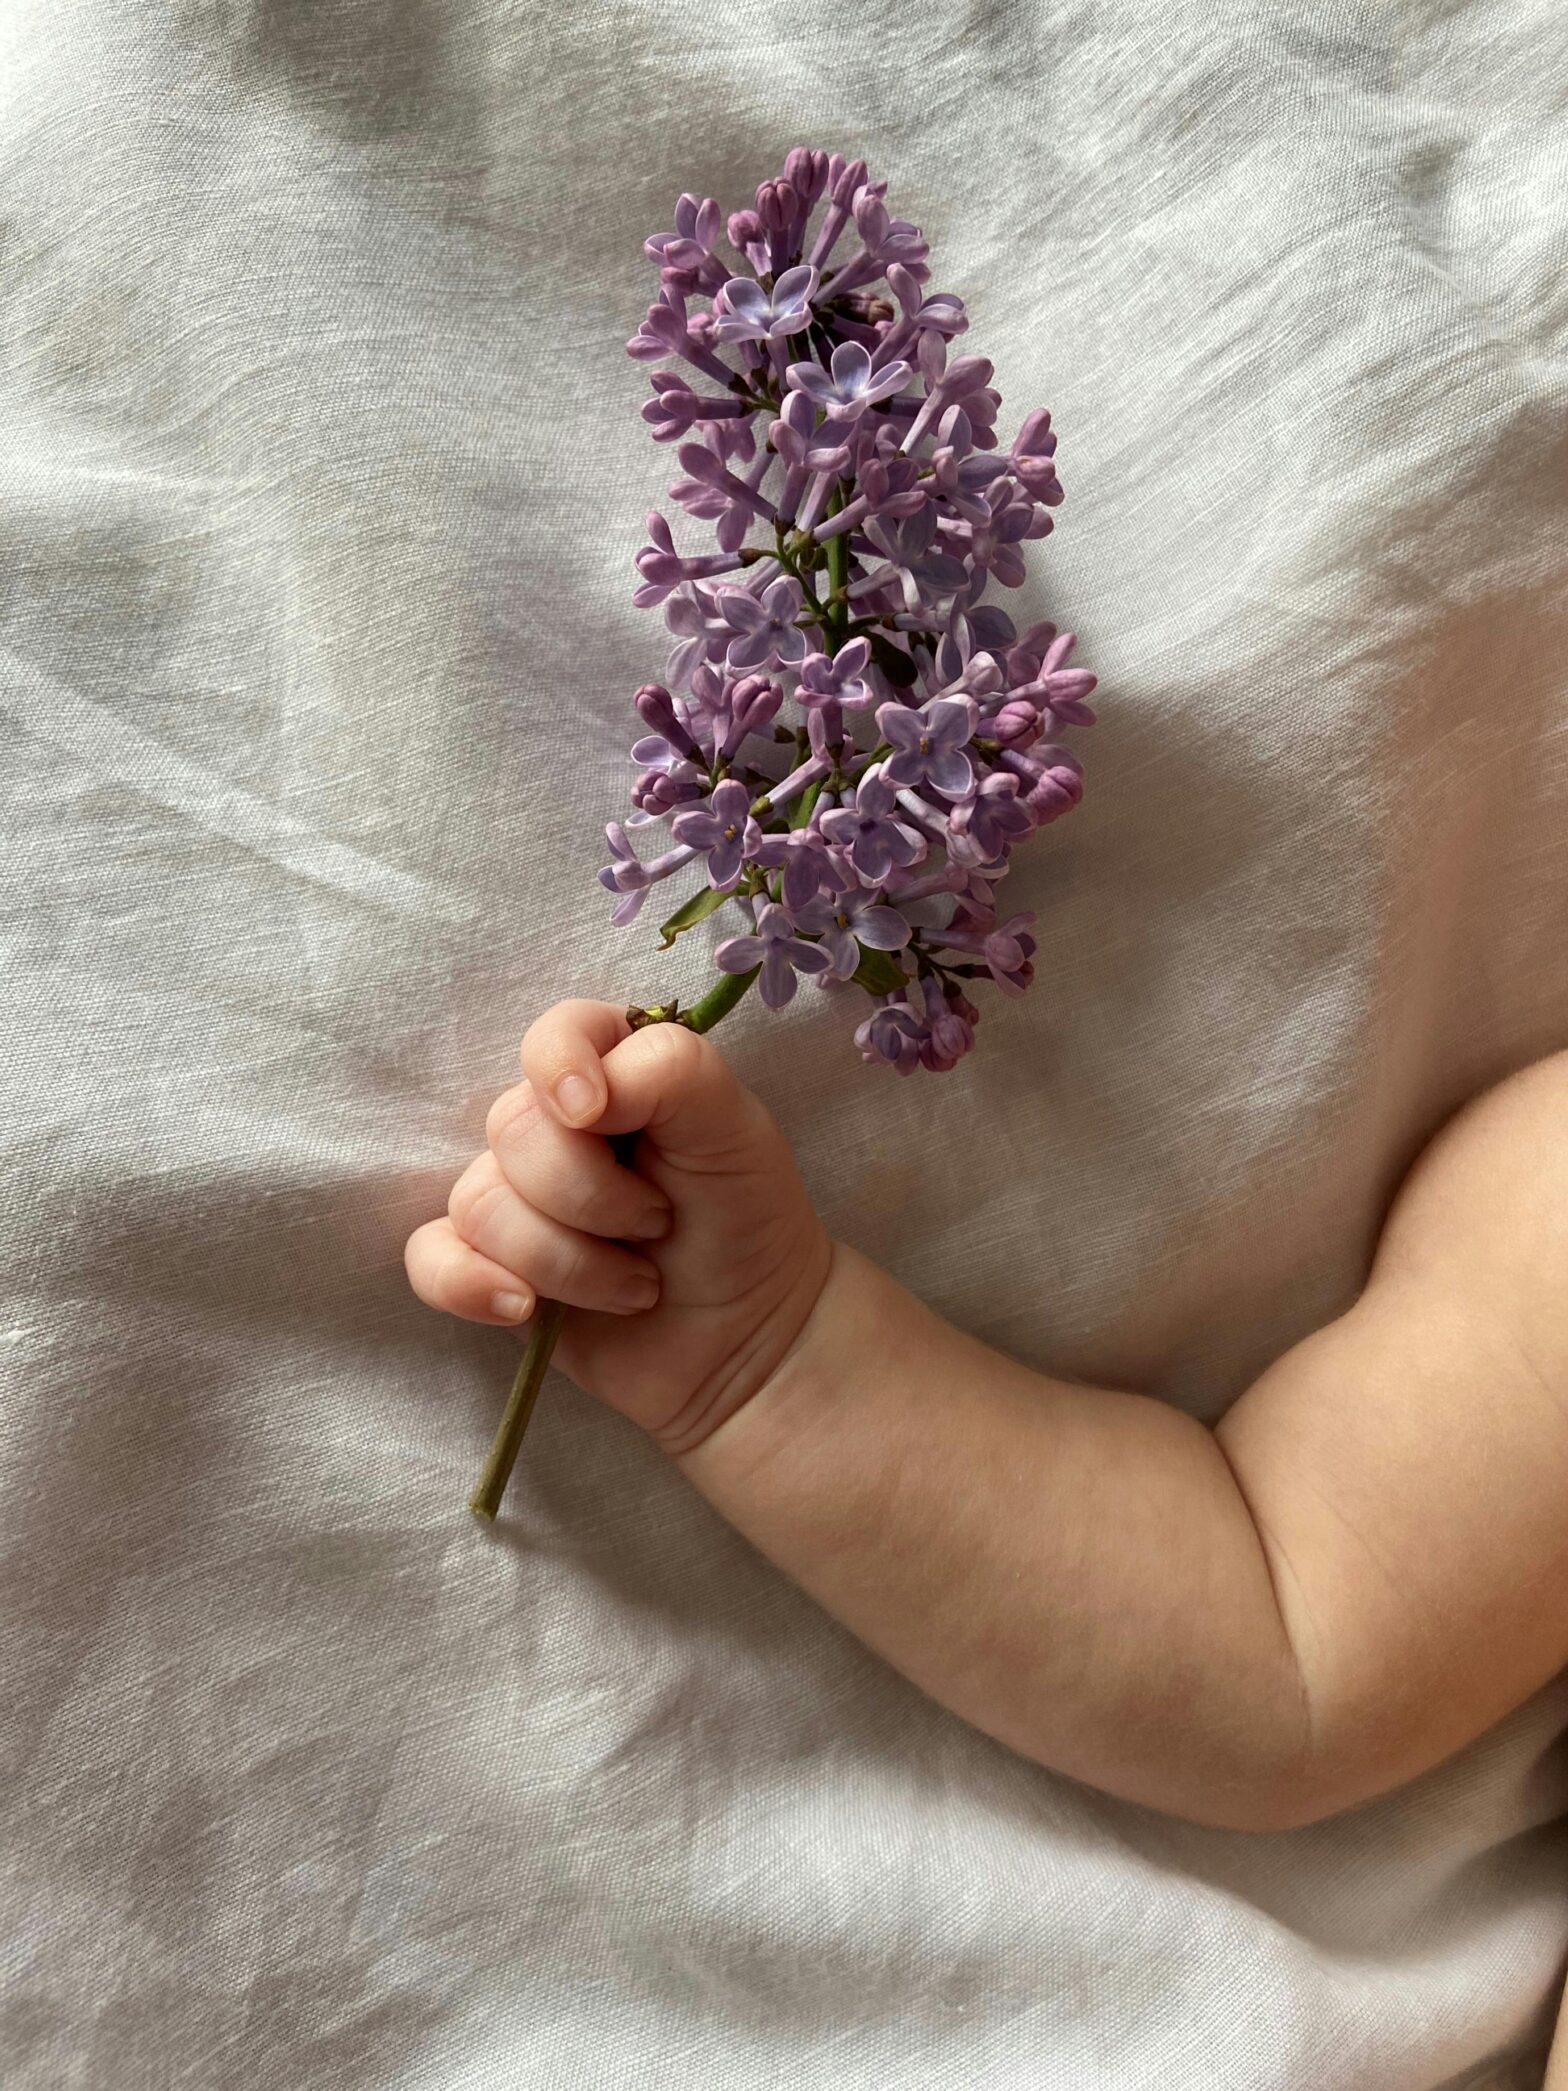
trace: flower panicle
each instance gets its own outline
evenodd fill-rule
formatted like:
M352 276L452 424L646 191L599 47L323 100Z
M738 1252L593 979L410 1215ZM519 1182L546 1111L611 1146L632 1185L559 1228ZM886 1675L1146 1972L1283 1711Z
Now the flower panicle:
M828 992L859 987L872 1005L853 1035L862 1057L902 1072L951 1069L971 1047L980 1013L968 989L983 980L1018 996L1034 978L1033 915L1003 917L995 895L1017 845L1080 803L1083 765L1060 735L1093 722L1094 675L1071 661L1076 638L1046 622L1020 629L986 590L1025 582L1024 543L1049 535L1062 494L1050 414L1029 412L1004 450L992 362L960 345L970 322L959 297L929 290L928 247L917 225L893 215L864 162L801 146L747 207L724 216L716 199L681 195L671 228L645 242L661 285L627 351L655 366L643 415L655 440L677 446L671 501L712 533L708 548L682 551L666 514L649 514L633 602L662 609L672 640L664 680L638 690L631 814L607 828L612 860L599 874L624 925L664 879L691 866L705 881L663 922L665 941L729 905L745 922L712 953L720 974L752 977L769 1008L786 1006L804 977ZM652 855L634 843L645 827L664 829Z

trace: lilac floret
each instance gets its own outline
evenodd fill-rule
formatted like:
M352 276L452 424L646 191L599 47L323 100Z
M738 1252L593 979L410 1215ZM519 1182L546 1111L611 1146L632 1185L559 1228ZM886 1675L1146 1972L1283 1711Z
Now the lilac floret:
M850 641L831 657L822 653L809 654L802 662L795 696L802 706L811 709L834 703L852 709L862 708L874 702L874 693L864 674L871 655L869 641L862 637Z
M787 269L769 292L753 278L735 277L725 283L715 300L716 321L713 332L717 340L727 342L780 340L805 331L811 320L811 299L817 287L818 270L809 266Z
M972 734L976 713L973 701L966 698L940 698L917 710L897 705L883 705L876 714L879 729L893 751L883 766L887 780L900 787L928 786L953 801L966 797L974 789L974 767L964 749Z
M861 881L869 885L881 885L894 867L903 868L919 860L926 854L926 843L918 832L895 817L896 792L894 786L882 775L873 770L861 779L852 805L823 813L819 823L824 836L843 850Z
M719 968L728 973L743 973L760 966L759 991L763 1002L771 1009L783 1008L796 992L798 973L815 975L828 969L830 955L819 946L796 936L787 911L774 903L759 910L756 934L731 939L719 945L713 955Z
M880 370L874 369L870 353L857 341L842 342L833 350L827 370L812 362L791 363L786 374L788 385L806 395L833 418L851 419L859 416L874 403L902 390L911 375L907 364L897 361Z
M677 813L671 825L676 841L706 855L710 885L724 891L734 886L741 875L750 810L750 796L741 783L729 778L716 786L706 806Z
M911 925L896 909L886 904L875 889L856 885L830 895L820 895L792 911L797 928L820 939L821 948L829 953L831 977L849 980L861 962L860 946L889 953L903 949L911 941Z
M719 612L733 632L726 654L727 666L737 671L801 663L807 651L807 638L796 622L803 603L799 582L787 577L772 582L759 598L741 589L720 589L717 598Z

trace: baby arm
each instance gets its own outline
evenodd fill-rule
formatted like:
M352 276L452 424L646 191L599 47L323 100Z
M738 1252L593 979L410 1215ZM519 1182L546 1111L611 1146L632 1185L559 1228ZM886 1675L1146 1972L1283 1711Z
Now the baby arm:
M1282 1828L1335 1812L1413 1777L1491 1725L1568 1661L1568 1149L1568 1054L1529 1068L1460 1113L1421 1156L1388 1216L1369 1283L1352 1309L1278 1359L1212 1431L1159 1400L1035 1374L953 1329L855 1251L827 1242L776 1127L708 1042L667 1025L634 1033L604 1004L562 1004L524 1040L525 1081L491 1110L488 1150L459 1181L448 1213L409 1241L410 1280L431 1305L493 1321L492 1293L535 1290L573 1303L557 1357L578 1381L642 1425L723 1515L846 1626L938 1701L1023 1754L1095 1786L1190 1819L1239 1828ZM631 1168L617 1168L597 1133L642 1130Z

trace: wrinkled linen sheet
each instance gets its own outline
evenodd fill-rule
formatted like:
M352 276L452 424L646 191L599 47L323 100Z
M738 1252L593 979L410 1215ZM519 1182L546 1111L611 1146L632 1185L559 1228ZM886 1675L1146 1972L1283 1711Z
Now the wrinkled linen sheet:
M1031 847L1009 891L1041 913L1040 985L1022 1005L988 1004L981 1050L953 1076L909 1086L857 1064L839 1007L744 1012L725 1043L789 1128L827 1220L965 1326L1036 1364L1219 1414L1270 1358L1355 1297L1388 1197L1424 1137L1473 1091L1568 1039L1568 277L1564 212L1568 27L1556 0L1389 6L973 5L893 12L764 4L506 6L463 0L14 0L0 17L6 829L0 1648L0 2077L9 2091L758 2087L1415 2091L1537 2083L1568 1946L1568 1688L1561 1679L1451 1763L1383 1802L1287 1836L1226 1835L1118 1803L1014 1757L922 1699L751 1552L629 1426L552 1380L494 1536L463 1510L507 1386L512 1340L434 1317L405 1291L400 1246L474 1151L528 1018L564 992L639 997L700 978L605 924L600 832L625 787L626 693L663 663L662 626L629 608L630 557L671 464L636 419L645 376L621 352L652 282L638 247L686 186L735 206L795 141L865 151L962 295L1016 418L1053 408L1068 498L1019 606L1074 626L1101 679L1084 806Z

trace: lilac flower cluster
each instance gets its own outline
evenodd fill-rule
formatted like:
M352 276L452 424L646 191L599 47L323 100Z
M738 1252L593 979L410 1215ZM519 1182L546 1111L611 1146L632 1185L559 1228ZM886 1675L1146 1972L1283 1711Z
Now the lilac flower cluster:
M640 688L631 815L607 829L613 861L599 874L624 925L668 875L699 866L707 881L663 924L666 942L732 900L747 928L716 947L716 966L782 1008L804 975L828 989L859 985L874 1003L855 1035L863 1056L899 1070L951 1068L972 1044L979 1015L966 986L982 978L1019 995L1033 978L1032 915L1001 916L995 891L1017 843L1079 803L1083 767L1059 732L1092 722L1093 674L1069 664L1075 637L1042 623L1022 631L984 592L1024 581L1023 542L1048 534L1061 493L1049 414L1035 410L1002 449L990 361L952 348L969 324L958 297L928 291L927 246L915 225L891 215L864 162L799 147L724 228L738 264L720 253L720 205L683 194L672 229L645 243L662 285L628 352L657 366L643 414L656 440L678 444L673 501L712 528L715 550L683 554L664 515L649 515L635 603L662 607L674 641L664 682ZM643 827L663 828L662 847L644 857L631 838Z

